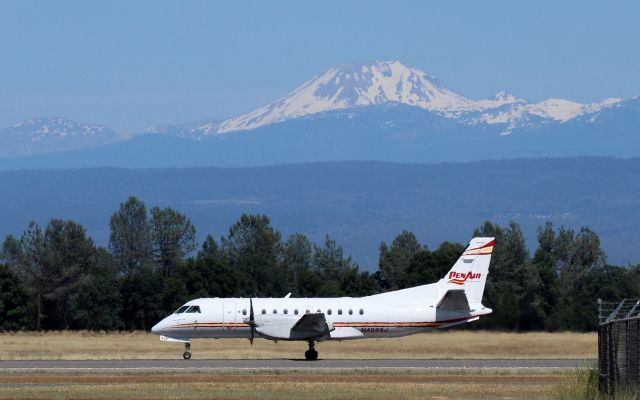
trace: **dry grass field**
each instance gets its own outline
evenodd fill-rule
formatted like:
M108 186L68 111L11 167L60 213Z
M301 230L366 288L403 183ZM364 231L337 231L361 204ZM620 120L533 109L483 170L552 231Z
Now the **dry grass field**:
M0 375L0 399L30 398L91 399L108 398L141 399L299 399L303 396L306 400L319 399L404 399L546 399L554 397L559 384L564 381L573 379L570 374L504 374L494 375L453 373L449 374L409 373L384 374L345 372L339 374L298 372L282 374L252 372L231 374L182 374L173 376L149 374L105 375Z
M519 334L509 333L458 331L432 332L394 339L371 339L356 341L318 343L317 348L322 358L347 359L404 358L424 359L433 358L500 358L504 359L519 358L559 358L580 359L597 357L597 333L529 333ZM118 333L67 332L23 333L0 333L0 360L57 359L181 359L182 344L163 342L155 335L143 332ZM306 342L274 342L257 339L252 347L246 339L229 339L223 340L197 339L192 342L193 359L237 359L300 358L306 349Z

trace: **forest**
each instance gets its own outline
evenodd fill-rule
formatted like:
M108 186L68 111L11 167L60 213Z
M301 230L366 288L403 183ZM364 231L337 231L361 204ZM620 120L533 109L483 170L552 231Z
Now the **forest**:
M140 200L130 196L112 215L109 222L110 234L108 247L97 246L80 223L53 218L44 226L30 223L19 238L10 234L4 239L0 253L0 330L147 330L186 301L197 297L281 297L289 293L294 297L361 296L434 282L443 277L464 250L464 244L445 241L433 250L421 244L412 232L402 231L389 243L379 243L379 269L372 273L362 270L328 234L322 243L312 243L304 234L298 233L283 238L266 215L244 214L229 228L227 234L217 239L209 235L199 246L196 242L196 231L189 217L172 208L148 207ZM640 297L640 266L609 265L597 234L586 226L578 231L546 223L537 230L537 247L533 253L527 247L521 228L514 221L503 227L486 220L468 236L496 236L483 303L493 309L493 314L471 325L467 329L492 329L508 331L590 331L597 327L597 299L613 300Z

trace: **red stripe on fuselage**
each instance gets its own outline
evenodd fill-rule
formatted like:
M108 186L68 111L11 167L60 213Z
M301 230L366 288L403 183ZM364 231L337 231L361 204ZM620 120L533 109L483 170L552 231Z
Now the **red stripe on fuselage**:
M449 320L437 321L418 321L396 322L349 322L345 321L332 323L336 327L424 327L435 326L468 320L468 319L473 318L472 316ZM202 322L204 323L195 323L174 325L172 328L224 328L229 327L240 328L249 327L249 325L245 323Z

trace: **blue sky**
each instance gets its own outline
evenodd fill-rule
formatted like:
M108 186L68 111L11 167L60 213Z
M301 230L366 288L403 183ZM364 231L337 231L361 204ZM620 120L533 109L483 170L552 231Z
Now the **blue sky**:
M583 102L597 101L610 96L629 97L640 93L640 1L466 1L332 1L316 2L294 1L105 1L4 1L0 3L0 127L28 117L44 115L65 116L79 121L101 123L123 131L136 132L152 124L185 122L208 118L222 118L249 111L287 93L302 82L336 64L376 60L398 59L438 77L444 85L471 98L486 98L503 89L534 102L555 96Z

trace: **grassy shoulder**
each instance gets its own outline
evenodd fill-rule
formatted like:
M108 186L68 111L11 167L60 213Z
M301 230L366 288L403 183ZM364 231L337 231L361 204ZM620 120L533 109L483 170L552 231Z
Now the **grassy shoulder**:
M256 398L299 399L302 393L306 399L386 399L390 398L419 399L435 398L442 399L484 399L509 398L547 399L552 395L558 383L567 378L566 374L524 374L520 373L491 375L468 373L433 374L413 373L391 374L364 374L356 372L320 373L299 372L283 374L264 373L210 374L180 374L170 378L165 375L142 374L74 375L0 375L0 398L131 398L140 399L173 398L243 399Z
M483 358L506 359L518 358L545 359L574 359L597 358L597 333L509 333L481 331L477 332L452 330L447 332L439 331L392 339L369 339L354 341L318 343L317 348L323 358L346 359L379 359L410 358L414 359L447 358L460 359ZM182 347L180 343L161 342L158 336L145 332L98 333L90 332L20 332L0 334L0 360L59 359L175 359L181 357ZM237 359L300 358L307 345L303 342L274 342L257 339L251 347L247 339L195 339L192 343L193 358L202 359Z

